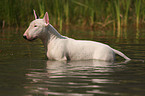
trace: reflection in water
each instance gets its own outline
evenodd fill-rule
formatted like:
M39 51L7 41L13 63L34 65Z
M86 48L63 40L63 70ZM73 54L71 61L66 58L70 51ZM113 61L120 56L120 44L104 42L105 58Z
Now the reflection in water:
M118 70L117 67L123 67L123 65L100 61L94 60L90 60L86 61L73 61L69 62L61 61L47 61L47 66L45 70L38 70L33 69L30 73L26 74L28 79L32 80L30 84L26 84L25 88L29 90L30 90L30 94L42 94L47 96L50 95L70 95L68 96L75 95L84 95L91 96L94 94L108 94L108 92L102 89L104 86L104 84L109 84L114 82L107 77L115 70ZM123 68L118 68L121 69Z
M120 50L124 53L128 55L128 57L134 59L126 64L122 63L118 64L113 64L106 62L96 61L92 60L88 61L76 61L68 62L48 61L44 60L45 58L44 48L40 40L37 40L33 42L29 42L23 39L22 36L24 31L18 32L13 31L9 30L2 32L0 32L0 88L0 96L47 96L56 95L61 96L59 95L68 96L76 95L87 96L98 96L102 95L111 96L145 96L145 62L141 62L145 60L145 34L144 29L137 32L134 30L130 30L124 31L126 38L121 38L125 36L121 36L120 38L115 38L114 35L112 37L112 31L101 32L95 31L97 32L82 31L78 30L70 31L66 36L78 39L85 39L102 42L106 43L116 49ZM117 58L117 62L122 60L122 58Z

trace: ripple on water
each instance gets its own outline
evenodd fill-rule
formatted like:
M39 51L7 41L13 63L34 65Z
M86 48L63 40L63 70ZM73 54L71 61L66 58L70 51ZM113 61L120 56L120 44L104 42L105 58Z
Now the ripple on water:
M94 94L107 94L109 93L102 90L101 90L104 86L104 84L110 84L114 82L113 80L108 79L108 78L113 71L118 67L116 66L124 66L122 65L115 65L112 63L99 61L92 60L88 61L77 61L66 63L67 62L51 61L47 61L47 69L42 70L34 69L31 70L30 73L26 74L27 75L27 79L31 80L31 83L27 85L27 83L25 88L31 89L30 93L35 93L49 95L70 95L68 96L75 95L82 95L91 96Z

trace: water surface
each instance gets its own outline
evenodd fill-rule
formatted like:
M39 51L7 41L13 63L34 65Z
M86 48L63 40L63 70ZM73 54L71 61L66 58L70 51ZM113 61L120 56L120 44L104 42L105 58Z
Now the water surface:
M145 96L145 63L143 62L145 58L145 35L144 30L140 31L138 38L136 35L137 31L131 30L124 35L119 38L117 38L109 31L105 33L104 32L100 33L95 32L91 31L78 31L78 30L70 32L64 32L63 34L76 39L84 39L97 41L102 42L108 44L114 48L120 50L134 60L126 63L122 62L125 61L117 55L117 60L113 63L100 61L96 60L72 61L68 62L62 61L51 61L47 60L45 55L44 48L40 40L37 40L33 42L29 42L23 39L22 36L24 31L17 31L7 30L5 31L0 31L0 96L101 96Z

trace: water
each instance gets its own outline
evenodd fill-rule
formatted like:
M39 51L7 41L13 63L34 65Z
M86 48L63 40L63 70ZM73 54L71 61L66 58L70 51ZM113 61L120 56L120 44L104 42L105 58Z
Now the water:
M91 40L98 41L109 44L114 48L120 50L134 60L124 63L122 58L118 57L116 62L112 63L94 60L78 61L72 61L68 62L62 61L63 62L57 61L51 61L47 60L44 52L44 48L40 40L37 40L33 42L28 42L22 38L23 31L18 31L18 32L11 30L6 31L0 31L0 96L145 96L145 64L143 61L145 58L144 52L145 53L145 32L141 32L138 40L136 36L136 31L129 31L126 36L126 38L122 38L118 39L113 36L109 32L105 33L97 33L89 32L91 33L80 31L72 31L71 34L63 33L70 37L78 39L87 39Z

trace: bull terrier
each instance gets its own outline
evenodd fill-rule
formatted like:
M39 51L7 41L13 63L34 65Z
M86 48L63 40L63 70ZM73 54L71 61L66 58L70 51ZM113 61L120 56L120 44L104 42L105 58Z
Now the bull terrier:
M60 60L58 61L67 60L87 60L94 59L106 61L111 61L111 62L115 60L115 54L117 54L126 59L126 61L132 60L129 58L121 52L112 48L109 46L105 44L93 41L81 40L77 40L67 37L63 36L60 34L58 32L49 22L49 19L47 11L42 19L38 18L38 17L35 12L35 9L34 12L35 20L33 20L30 24L28 28L23 35L24 38L30 41L37 39L35 38L40 38L42 41L44 45L46 53L46 56L51 60Z

